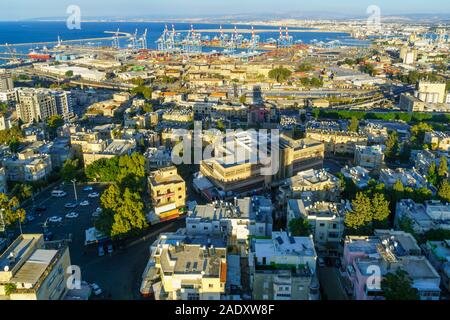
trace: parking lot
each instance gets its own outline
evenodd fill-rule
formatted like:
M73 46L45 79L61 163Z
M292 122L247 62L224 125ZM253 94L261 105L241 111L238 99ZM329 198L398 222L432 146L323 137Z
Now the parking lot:
M42 212L40 216L34 215L35 219L22 226L24 233L43 233L45 222L49 217L58 216L62 218L61 223L47 223L46 230L53 233L53 240L70 239L69 246L72 264L80 267L82 275L82 280L98 283L103 290L105 298L114 299L138 299L141 276L149 257L149 246L161 232L175 231L184 225L184 220L177 220L150 227L146 236L140 240L136 241L125 248L114 248L112 255L98 256L98 250L96 245L85 247L85 230L93 226L92 214L99 205L100 198L88 198L88 194L92 192L101 193L105 189L106 185L92 185L93 191L83 191L84 185L77 185L78 202L88 200L90 205L84 206L79 205L75 208L65 208L65 203L75 202L73 184L66 184L56 188L68 193L65 197L57 198L51 196L51 190L46 191L35 197L34 202L35 206L45 206L46 210ZM71 212L75 212L80 215L76 218L69 219L64 217ZM27 213L32 211L31 203L26 209Z

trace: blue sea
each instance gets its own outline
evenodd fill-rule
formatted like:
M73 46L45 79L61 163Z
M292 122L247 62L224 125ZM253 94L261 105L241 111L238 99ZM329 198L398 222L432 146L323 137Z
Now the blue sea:
M137 29L140 36L147 27L148 31L147 41L150 49L156 49L156 41L164 30L166 23L134 22L81 22L81 29L77 29L71 30L67 28L65 21L55 22L26 22L0 22L0 44L9 43L13 48L13 44L22 43L47 42L53 41L56 43L58 36L63 40L98 38L112 36L109 34L105 34L104 31L115 31L118 29L123 32L132 33ZM311 31L312 32L298 33L289 33L296 41L300 40L306 44L318 41L329 42L334 40L338 40L345 45L364 46L369 42L352 39L347 33L323 33ZM259 34L261 41L265 41L270 38L278 38L279 32L265 32ZM220 25L216 24L194 24L194 29L219 29ZM176 30L186 30L190 29L190 24L184 23L174 23ZM90 40L88 44L94 46L107 45L111 45L111 41L94 41ZM17 52L28 53L28 51L36 48L20 46L22 47L16 47ZM272 26L255 26L254 29L266 29L273 30L279 28ZM218 33L202 33L202 37L208 36L212 39ZM240 29L251 29L250 25L236 25ZM121 47L129 45L126 39L121 39ZM235 25L222 25L223 29L233 29ZM0 47L0 52L8 51L5 47ZM170 29L172 23L167 23ZM249 38L249 33L243 36ZM291 28L293 30L303 28Z

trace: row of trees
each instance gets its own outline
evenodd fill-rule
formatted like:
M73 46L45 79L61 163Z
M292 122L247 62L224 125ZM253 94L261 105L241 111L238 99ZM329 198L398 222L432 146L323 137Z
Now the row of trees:
M126 155L109 159L101 159L96 161L87 167L85 172L88 179L95 181L106 182L111 183L109 187L105 190L100 199L103 210L95 225L101 232L113 238L122 238L140 233L147 227L146 217L144 210L145 206L141 195L145 190L145 159L140 153L134 153L130 156Z

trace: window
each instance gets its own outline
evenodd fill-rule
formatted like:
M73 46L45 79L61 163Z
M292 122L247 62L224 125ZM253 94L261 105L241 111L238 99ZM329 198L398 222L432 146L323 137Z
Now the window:
M214 285L213 284L209 284L209 288L214 288Z

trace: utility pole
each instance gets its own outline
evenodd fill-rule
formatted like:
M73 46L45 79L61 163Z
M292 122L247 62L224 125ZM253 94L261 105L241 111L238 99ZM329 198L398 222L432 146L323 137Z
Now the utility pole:
M19 228L21 236L23 234L21 222L21 217L19 213L17 213L18 217Z
M75 198L76 203L78 203L78 200L76 186L76 179L74 179L70 181L74 184L73 185Z

